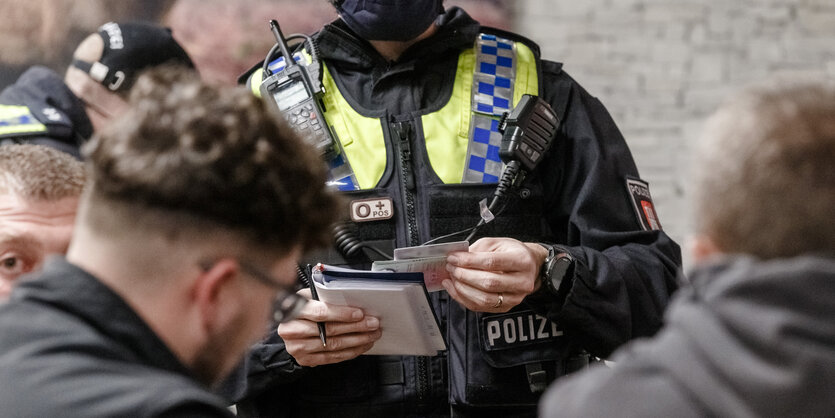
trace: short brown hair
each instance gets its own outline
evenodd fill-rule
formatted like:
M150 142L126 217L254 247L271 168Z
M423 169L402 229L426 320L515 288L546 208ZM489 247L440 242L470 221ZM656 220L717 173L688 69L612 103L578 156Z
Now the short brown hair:
M751 254L764 259L795 256L806 253L835 253L835 120L835 84L824 81L790 81L777 79L768 83L751 87L724 104L709 121L701 142L695 165L696 182L695 205L696 226L700 232L708 235L722 252Z
M242 88L210 86L196 79L193 72L166 67L152 70L139 78L130 95L130 110L96 135L84 148L91 174L91 196L95 203L105 201L137 213L162 213L161 217L173 220L167 226L173 229L189 228L182 219L194 219L194 225L216 225L230 230L257 245L279 250L324 244L330 237L329 231L336 214L336 197L326 189L326 175L322 161L287 125L272 116L261 102ZM92 204L89 216L96 217L96 205ZM167 225L155 218L152 226Z
M9 144L0 146L0 193L12 192L22 197L33 200L53 201L68 197L76 197L81 194L85 180L85 175L83 164L68 154L46 146L27 144Z

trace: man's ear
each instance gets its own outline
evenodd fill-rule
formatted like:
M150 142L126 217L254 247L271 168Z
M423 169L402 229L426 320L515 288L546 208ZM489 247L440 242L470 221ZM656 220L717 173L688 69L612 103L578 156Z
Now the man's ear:
M235 319L238 311L241 298L239 293L240 289L237 285L240 269L237 261L231 258L222 258L217 261L197 279L193 286L193 301L199 311L205 331L212 333Z
M722 252L708 235L704 234L697 234L689 238L689 248L692 259L694 263L700 263L714 256L722 253Z

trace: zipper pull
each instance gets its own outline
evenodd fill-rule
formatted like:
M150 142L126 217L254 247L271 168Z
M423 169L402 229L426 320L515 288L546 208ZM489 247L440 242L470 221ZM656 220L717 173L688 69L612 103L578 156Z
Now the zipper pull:
M398 137L401 157L401 164L404 176L405 184L406 188L411 191L415 189L415 183L412 165L410 140L412 128L411 124L408 122L395 122L393 127Z

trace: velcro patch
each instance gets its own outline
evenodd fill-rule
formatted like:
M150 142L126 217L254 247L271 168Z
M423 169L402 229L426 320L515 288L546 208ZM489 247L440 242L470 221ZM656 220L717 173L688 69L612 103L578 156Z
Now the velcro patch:
M381 198L375 198L355 200L350 202L350 213L351 219L355 222L364 222L390 219L393 215L393 205L391 197L385 197Z
M626 183L627 189L632 201L635 212L639 222L644 230L662 230L660 222L651 197L648 183L639 179L627 178Z
M557 324L531 310L527 310L498 315L486 315L481 318L481 325L482 347L488 351L508 349L531 345L554 340L564 334L558 329Z

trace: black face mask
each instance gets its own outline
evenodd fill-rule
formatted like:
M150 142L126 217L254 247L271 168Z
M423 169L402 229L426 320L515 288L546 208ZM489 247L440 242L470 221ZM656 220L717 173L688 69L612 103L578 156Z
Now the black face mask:
M353 31L366 40L395 41L410 41L426 31L442 12L442 0L345 0L341 1L333 1L341 18Z

